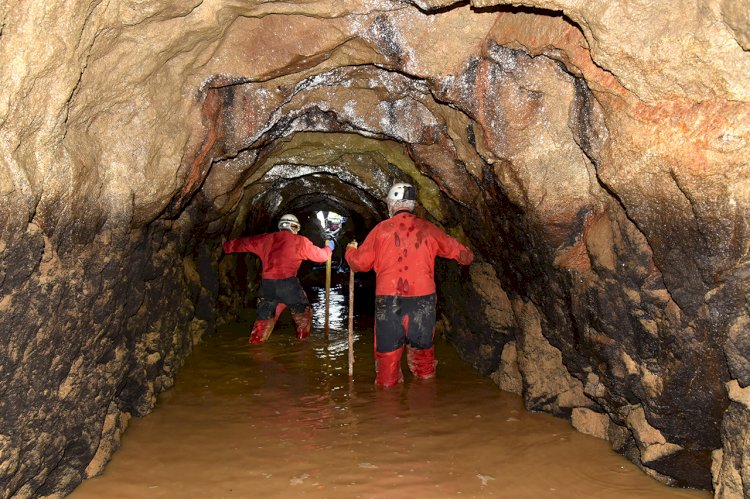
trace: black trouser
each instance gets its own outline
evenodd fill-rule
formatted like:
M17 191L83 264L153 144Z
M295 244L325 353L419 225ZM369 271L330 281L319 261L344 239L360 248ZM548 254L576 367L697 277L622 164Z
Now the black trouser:
M400 296L382 295L376 296L375 307L375 333L376 351L382 353L394 351L404 345L420 350L429 348L433 346L433 338L436 319L436 294L421 296Z
M284 279L263 279L259 291L259 301L257 306L256 315L257 320L267 320L275 317L278 304L284 304L289 308L292 313L302 313L310 306L308 298L303 289L297 277L291 277Z

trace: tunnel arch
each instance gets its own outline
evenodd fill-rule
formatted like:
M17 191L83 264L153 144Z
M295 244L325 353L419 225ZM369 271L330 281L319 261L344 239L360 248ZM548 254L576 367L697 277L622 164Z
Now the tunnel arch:
M405 145L410 159L406 163L416 163L421 173L440 183L443 191L451 195L451 177L448 170L467 170L476 178L487 163L505 165L510 161L529 161L518 156L518 151L504 151L515 117L504 117L505 113L521 112L522 121L529 121L529 114L547 110L534 100L544 93L526 91L520 86L501 99L505 102L527 102L526 107L512 107L506 111L482 106L485 96L478 99L468 98L474 93L461 89L467 85L493 87L487 92L509 88L507 74L519 66L517 58L527 63L531 59L517 51L504 52L500 46L489 51L495 57L470 61L457 87L451 81L431 82L374 66L363 66L336 68L306 78L291 90L273 84L271 90L264 88L267 82L238 84L209 89L225 96L206 99L223 103L219 110L211 106L214 121L221 118L211 129L222 139L201 145L201 149L212 148L211 155L197 155L197 160L210 163L224 157L238 169L246 168L261 155L270 144L286 135L302 131L347 132L369 137L394 140ZM586 171L587 157L597 155L593 146L601 144L606 131L584 85L579 84L580 79L568 79L569 111L554 117L540 117L541 122L576 120L570 126L575 135L544 140L569 156L578 152L584 167L578 166L561 176L567 179L564 185L579 177L578 185L566 190L565 195L592 189L588 185L595 174ZM510 193L518 205L533 203L534 199L526 199L530 191ZM478 83L476 74L481 65L488 67L485 76L491 83ZM354 112L354 108L369 106L376 111L368 113ZM550 64L544 71L559 72L560 65ZM265 105L259 105L256 95L264 95ZM249 105L253 108L253 113L245 113ZM472 203L469 199L457 200L466 204ZM526 144L526 151L532 150L531 144ZM489 142L495 145L490 148L485 145Z
M291 86L271 80L246 82L208 91L218 93L217 140L211 146L215 158L209 176L229 168L246 172L245 187L262 190L264 175L284 177L276 186L286 199L306 199L304 192L326 190L310 173L325 163L331 179L352 175L353 163L333 165L317 158L326 146L298 145L306 138L358 138L355 155L372 159L354 165L366 190L384 193L394 173L371 176L372 171L387 172L395 166L420 185L420 201L432 219L460 238L485 249L482 276L458 276L449 269L438 269L448 297L469 297L468 302L479 303L490 316L497 305L482 299L476 283L489 278L514 306L499 312L516 316L516 320L502 320L505 337L474 332L485 329L484 318L475 323L458 310L443 311L453 326L458 349L486 375L503 367L496 362L505 348L530 348L512 337L537 338L537 347L559 361L543 368L553 386L531 373L537 368L525 367L527 406L570 418L574 407L596 414L603 410L628 441L634 433L630 405L644 405L645 425L656 420L665 432L664 408L642 392L634 401L610 395L606 389L587 393L587 382L629 392L628 382L614 381L623 363L614 352L600 351L594 339L601 329L617 328L622 318L615 315L606 326L581 326L580 317L595 322L607 305L588 293L621 296L616 287L584 284L581 291L596 312L580 307L566 289L576 286L577 273L603 275L624 264L617 249L600 251L596 245L583 242L598 232L614 241L638 239L638 232L617 198L613 198L597 172L603 149L610 136L601 105L584 80L568 71L567 61L489 42L480 55L468 59L458 75L436 79L374 64L336 67L309 74ZM691 462L687 476L706 466L705 452L680 449L675 451ZM702 434L707 445L715 445L716 432L698 427L683 418L677 425L687 424L692 435ZM500 230L488 234L471 222L479 218ZM287 205L271 195L263 199L267 208ZM639 247L637 259L651 262L649 249ZM579 358L583 344L599 362ZM371 145L384 146L390 151L372 156ZM618 227L616 236L603 226L611 223ZM722 403L708 410L717 418ZM706 389L715 393L719 387L708 381ZM560 311L560 300L575 312ZM501 212L492 211L499 204L509 208ZM638 287L646 276L637 271ZM393 156L392 147L400 160L381 160ZM627 349L638 349L623 338ZM488 190L500 199L488 199ZM680 441L679 430L670 437Z
M747 343L748 151L747 16L723 0L671 9L646 2L529 2L527 7L501 6L505 1L431 1L321 4L199 2L179 5L90 4L20 0L4 11L1 51L10 62L0 72L7 92L0 106L0 201L0 310L10 333L0 348L7 397L0 397L0 451L12 456L0 477L12 493L65 493L83 478L100 472L132 415L147 415L201 335L214 332L221 285L221 238L271 227L276 210L334 206L362 216L363 228L384 215L380 195L393 177L419 182L425 214L476 250L478 261L465 276L448 267L439 269L443 291L470 297L471 315L454 306L442 320L460 355L504 389L521 391L527 407L569 418L575 427L611 441L613 447L661 481L734 493L750 480L739 464L747 455L749 361ZM318 133L341 148L322 155ZM283 193L278 207L267 191L275 186Z

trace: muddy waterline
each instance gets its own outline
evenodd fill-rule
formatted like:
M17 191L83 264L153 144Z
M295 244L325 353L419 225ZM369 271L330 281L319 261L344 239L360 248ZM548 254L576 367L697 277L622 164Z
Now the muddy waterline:
M564 419L526 412L520 397L503 392L461 360L447 343L437 340L438 376L432 381L413 380L404 364L405 384L388 390L373 387L372 318L360 316L355 324L355 364L353 381L348 378L346 287L336 286L331 291L329 339L323 338L323 290L310 291L315 310L313 335L303 343L295 339L287 311L266 345L250 346L247 342L250 322L228 325L196 348L171 389L160 396L156 409L146 418L134 419L103 475L85 482L69 496L75 498L233 498L258 497L368 498L477 497L530 498L709 498L709 492L670 488L652 479L610 448L606 441L578 433Z

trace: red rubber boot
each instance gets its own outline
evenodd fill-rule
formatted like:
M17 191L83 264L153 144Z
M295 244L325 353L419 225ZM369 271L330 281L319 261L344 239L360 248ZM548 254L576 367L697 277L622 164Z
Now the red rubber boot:
M264 320L256 320L253 326L249 341L252 344L258 344L262 343L267 340L271 333L274 327L276 320L274 319L268 319Z
M393 351L384 353L375 351L376 367L376 375L375 384L379 386L386 387L394 386L403 381L403 376L400 364L404 348L403 346Z
M309 306L303 312L299 313L292 313L292 317L294 322L296 326L296 337L299 339L304 339L308 337L310 333L312 321L312 310Z
M254 323L249 342L253 344L257 344L262 343L267 340L271 333L278 318L286 307L284 303L279 303L276 308L274 319L256 320Z
M434 354L434 346L426 349L417 349L409 347L407 349L407 363L411 372L418 378L423 379L435 378L437 361Z

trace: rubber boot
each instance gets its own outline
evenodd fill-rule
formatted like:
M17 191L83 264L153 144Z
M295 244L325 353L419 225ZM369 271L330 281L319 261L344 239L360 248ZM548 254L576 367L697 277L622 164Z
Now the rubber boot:
M407 347L407 363L411 372L418 378L423 379L429 379L435 377L437 361L434 354L434 346L426 349L416 349L411 347Z
M310 333L312 321L312 309L308 306L303 312L299 313L291 313L294 322L296 326L296 337L299 339L304 339L308 337Z
M403 375L401 371L401 359L404 348L403 346L393 351L384 353L375 351L376 367L376 376L375 383L377 386L388 387L396 385L403 382Z
M271 333L274 327L276 320L274 319L267 319L265 320L256 320L253 327L250 337L249 342L253 344L258 344L262 343L267 340Z

